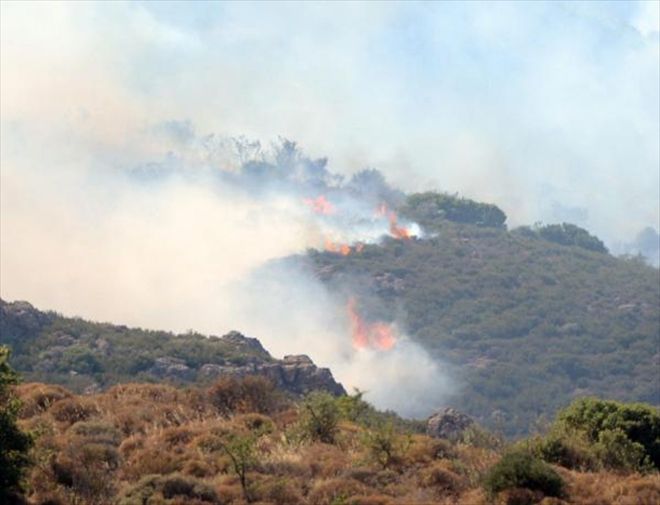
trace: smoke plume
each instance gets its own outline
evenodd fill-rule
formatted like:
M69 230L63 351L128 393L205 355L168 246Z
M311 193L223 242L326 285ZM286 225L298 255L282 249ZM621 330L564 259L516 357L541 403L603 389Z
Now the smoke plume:
M321 366L328 366L347 389L358 388L378 407L393 409L405 415L424 415L441 403L450 389L446 373L420 347L408 340L396 321L370 322L361 313L348 311L346 293L331 293L301 261L290 256L340 243L334 254L359 254L364 244L389 236L403 240L422 232L416 224L398 220L393 209L402 195L388 185L379 171L365 170L346 180L330 172L324 159L310 159L292 142L282 140L267 148L244 140L185 136L160 161L135 164L130 170L88 173L74 168L66 175L7 170L3 175L2 224L2 296L9 299L26 299L41 307L93 319L174 331L193 329L216 335L235 329L256 337L275 355L307 353ZM355 346L356 316L373 341L375 328L392 330L392 334L378 333L379 345Z

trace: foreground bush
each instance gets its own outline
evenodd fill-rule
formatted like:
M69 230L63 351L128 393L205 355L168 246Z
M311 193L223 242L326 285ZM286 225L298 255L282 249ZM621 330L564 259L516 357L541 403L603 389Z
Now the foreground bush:
M489 495L494 496L503 491L517 489L525 489L542 492L545 496L556 497L561 496L564 486L562 479L549 465L525 452L519 451L505 454L499 462L492 467L485 479L484 486Z
M591 398L583 398L575 401L559 413L547 436L532 441L529 446L533 452L546 461L574 469L591 470L606 469L630 472L660 469L660 415L657 410L649 405L639 404L628 404Z
M0 502L4 502L20 490L22 478L29 463L28 452L32 444L32 438L20 430L17 424L17 418L20 405L11 387L18 382L18 375L8 366L9 350L5 347L0 346Z
M622 437L628 438L630 449L639 453L640 457L636 466L640 469L646 462L646 458L656 469L660 469L660 415L657 409L649 405L638 403L624 403L593 398L583 398L575 401L568 407L558 414L557 423L559 428L567 432L577 432L583 434L589 442L602 444L615 443L622 444Z
M188 503L200 502L204 503L219 504L220 502L217 492L210 486L196 478L179 474L172 474L167 476L151 475L146 476L133 486L127 489L119 501L119 505L143 505L147 503L172 503L171 499L177 502Z

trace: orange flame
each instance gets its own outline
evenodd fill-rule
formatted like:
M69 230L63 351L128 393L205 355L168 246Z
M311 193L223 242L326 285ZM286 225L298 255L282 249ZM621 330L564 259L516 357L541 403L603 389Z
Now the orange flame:
M347 244L342 244L331 241L329 239L325 239L325 250L331 252L340 254L347 257L351 252L351 247Z
M361 252L364 248L364 244L358 243L353 246L347 244L337 243L325 238L324 247L326 251L335 253L347 256L352 253L357 253Z
M376 322L370 323L363 320L358 313L356 307L356 302L354 298L350 298L347 305L347 309L351 327L352 339L353 345L356 349L373 348L381 350L389 350L395 345L396 341L393 329L391 325L383 322Z
M408 240L411 238L411 234L409 230L403 226L399 226L397 222L398 221L396 213L394 211L390 211L388 215L389 225L389 229L390 233L394 238L399 239Z
M334 205L323 195L320 195L316 198L306 198L302 201L307 205L316 213L324 215L331 215L335 213L336 209Z
M388 210L386 203L382 203L376 208L375 214L380 217L384 217L386 216L389 222L389 231L392 236L397 239L407 240L411 238L411 232L406 228L402 226L398 225L398 217L395 211Z

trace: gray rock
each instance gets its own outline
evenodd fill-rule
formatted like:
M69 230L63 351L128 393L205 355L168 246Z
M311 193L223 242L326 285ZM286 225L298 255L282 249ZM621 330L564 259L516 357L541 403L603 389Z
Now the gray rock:
M173 357L167 356L165 357L157 358L150 370L150 372L159 377L164 378L190 380L194 377L194 370L187 366L183 360Z
M221 337L221 340L236 345L253 350L266 355L270 355L263 347L258 339L245 336L239 332L235 331L232 331Z
M426 431L429 436L437 438L454 439L458 438L464 431L474 424L474 420L471 417L452 408L445 408L435 412L430 416L427 422L427 426Z
M279 388L296 395L302 395L315 390L323 390L335 395L347 394L343 386L335 381L329 369L317 367L307 355L289 355L280 360L275 360L268 362L249 363L244 365L233 365L203 364L199 370L199 378L206 380L218 378L222 376L243 377L250 375L262 376L268 378Z

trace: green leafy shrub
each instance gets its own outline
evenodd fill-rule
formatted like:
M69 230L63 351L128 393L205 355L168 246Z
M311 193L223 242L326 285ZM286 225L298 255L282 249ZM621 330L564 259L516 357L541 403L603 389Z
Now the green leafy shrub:
M493 496L503 491L519 488L542 492L545 496L558 497L562 495L564 485L560 476L546 463L526 452L520 451L506 453L489 471L484 482L484 487L488 494Z
M593 398L582 398L575 401L565 409L559 412L554 428L555 432L571 436L583 436L589 444L594 444L602 462L606 467L635 470L644 468L648 465L653 465L656 469L660 469L660 415L657 409L649 405L638 403L624 403Z
M406 199L406 204L402 209L402 214L417 221L423 226L431 228L438 226L438 221L444 219L459 223L467 223L485 227L493 227L498 228L503 227L507 217L505 213L495 205L481 203L465 198L461 198L456 195L432 192L412 194Z
M300 420L299 425L304 437L312 440L330 444L334 443L338 429L338 425L340 418L340 410L334 397L328 393L322 392L312 392L302 401L300 409Z
M411 437L402 435L396 431L392 423L388 422L374 428L366 430L362 437L362 442L369 452L372 459L384 469L389 467L401 461L411 444Z
M30 462L28 454L33 442L31 437L20 430L16 422L20 405L11 387L18 382L18 376L8 365L9 349L0 345L0 500L9 502L10 497L21 491L21 485L24 474Z
M598 456L594 454L593 447L584 437L573 435L552 433L545 437L536 437L523 443L523 444L531 453L547 462L552 463L568 468L585 471L596 470L600 467Z

